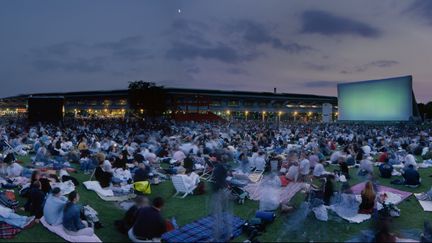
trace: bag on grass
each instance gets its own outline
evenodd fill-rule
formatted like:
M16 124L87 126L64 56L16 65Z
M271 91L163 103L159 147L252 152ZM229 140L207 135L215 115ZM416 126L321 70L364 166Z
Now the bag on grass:
M145 194L151 194L151 189L149 181L138 181L133 184L133 187L135 191Z
M8 208L15 209L18 207L19 203L18 201L14 200L10 194L10 192L6 192L2 191L1 193L0 191L0 203L6 207Z

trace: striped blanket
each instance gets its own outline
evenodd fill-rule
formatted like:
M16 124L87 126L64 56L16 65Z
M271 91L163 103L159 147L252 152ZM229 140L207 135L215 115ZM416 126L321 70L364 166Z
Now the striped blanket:
M22 231L21 230L21 229L3 222L0 222L0 239L11 239L15 237L15 235Z
M214 242L213 236L214 234L214 225L216 220L211 216L207 216L207 217L197 220L180 228L166 233L162 235L162 242ZM230 231L232 240L242 234L242 227L245 222L244 220L238 217L231 215L227 214L226 216L232 227Z

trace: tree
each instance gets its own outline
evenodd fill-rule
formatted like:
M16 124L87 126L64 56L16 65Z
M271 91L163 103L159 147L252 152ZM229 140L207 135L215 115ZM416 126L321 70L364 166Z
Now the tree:
M147 82L140 80L138 81L133 81L129 82L128 91L128 96L129 108L136 114L144 116L161 116L166 109L166 93L163 86L158 86L152 82Z
M432 119L432 101L428 102L425 106L426 119Z

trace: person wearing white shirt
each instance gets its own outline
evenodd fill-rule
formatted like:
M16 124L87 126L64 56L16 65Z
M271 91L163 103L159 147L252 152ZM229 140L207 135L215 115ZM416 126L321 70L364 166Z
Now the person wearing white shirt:
M305 176L309 174L310 172L310 162L307 158L303 159L300 163L300 174L303 176Z
M180 174L184 179L185 184L189 191L193 189L197 186L200 181L200 179L198 175L194 172L192 172L188 174Z
M264 171L265 169L266 164L265 157L264 153L263 152L259 152L258 157L256 157L254 163L256 170L260 171Z
M286 174L286 178L291 181L297 182L299 174L299 167L296 162L295 164L291 165L289 168L287 173Z

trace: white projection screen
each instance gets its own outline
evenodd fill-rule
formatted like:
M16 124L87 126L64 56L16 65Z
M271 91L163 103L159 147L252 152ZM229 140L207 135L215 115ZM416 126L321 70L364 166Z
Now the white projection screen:
M407 121L412 117L413 111L413 105L412 76L405 76L385 79L345 83L338 83L338 111L339 113L338 120L343 121Z

